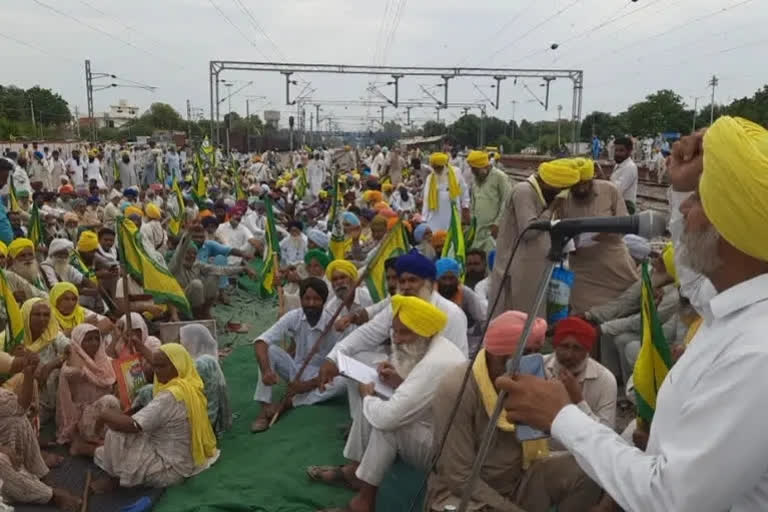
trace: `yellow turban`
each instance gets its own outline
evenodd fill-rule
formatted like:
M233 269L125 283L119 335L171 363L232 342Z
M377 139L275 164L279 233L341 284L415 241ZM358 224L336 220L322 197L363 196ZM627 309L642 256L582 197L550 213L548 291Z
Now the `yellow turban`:
M444 328L447 322L447 315L442 311L423 299L417 297L409 296L396 295L392 297L391 302L394 315L399 317L400 321L408 328L419 336L430 338L436 334Z
M722 116L708 129L703 139L703 171L699 185L699 192L704 210L709 220L724 239L738 250L756 259L768 262L768 239L764 234L765 226L768 226L768 130L746 119Z
M252 162L256 163L261 161L261 157L258 155L254 155L252 158Z
M667 274L672 277L675 282L677 282L677 278L675 262L675 252L673 244L670 242L666 244L666 245L661 255Z
M8 255L8 247L4 242L0 241L0 255L7 257Z
M26 238L17 238L13 240L8 248L9 254L11 258L16 258L23 250L27 248L31 248L34 253L34 244L30 239Z
M547 185L557 188L568 188L574 185L580 181L580 172L576 165L574 159L565 158L541 163L538 169L538 173L541 178Z
M322 199L326 199L328 196L328 192L324 190L320 190L318 194L318 197Z
M83 231L80 235L77 245L77 251L88 252L94 251L99 248L98 236L95 232L91 231Z
M594 160L579 157L573 159L574 163L580 174L580 181L588 181L593 179L595 174L594 169Z
M140 207L134 206L130 206L125 209L124 213L126 217L129 217L133 215L137 215L141 217L143 216L143 212Z
M431 166L437 166L442 167L448 164L449 160L449 156L445 153L441 153L432 153L430 157L429 162Z
M471 167L476 168L485 168L490 165L490 161L489 156L486 152L482 151L475 150L471 151L467 157L467 162Z
M161 214L161 210L154 203L150 203L145 207L147 218L153 219L160 220L162 215Z
M394 185L391 183L384 183L381 188L383 192L390 192L394 189Z
M334 272L337 271L341 272L347 275L352 279L357 279L357 267L351 262L347 260L341 259L336 259L329 263L326 269L326 276L328 280L331 280Z

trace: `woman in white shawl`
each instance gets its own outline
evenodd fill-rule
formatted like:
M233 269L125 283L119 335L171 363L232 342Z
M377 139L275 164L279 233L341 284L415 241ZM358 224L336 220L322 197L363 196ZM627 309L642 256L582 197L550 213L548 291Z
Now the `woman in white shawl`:
M208 414L212 426L217 436L230 429L232 425L232 415L228 395L227 383L218 361L218 345L208 329L201 324L189 324L180 329L180 342L187 350L195 361L197 371L204 383L204 393L206 397Z

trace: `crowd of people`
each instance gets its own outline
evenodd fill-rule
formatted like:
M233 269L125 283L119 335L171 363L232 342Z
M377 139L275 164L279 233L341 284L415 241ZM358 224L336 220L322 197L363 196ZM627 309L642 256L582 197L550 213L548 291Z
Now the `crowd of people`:
M39 444L40 424L55 421L57 444L68 445L70 454L92 457L105 474L91 484L95 493L121 486L168 487L209 468L219 458L217 439L233 421L214 335L194 320L210 319L215 303L229 303L232 284L244 276L279 296L278 319L254 340L254 398L261 406L250 427L254 434L281 427L279 420L294 407L308 407L341 395L348 397L351 422L340 461L306 467L310 482L353 488L355 496L340 511L373 512L379 487L397 457L428 472L425 511L455 510L472 471L474 457L501 389L512 390L471 498L470 511L550 511L675 510L690 493L677 487L669 493L655 493L656 465L676 464L675 482L684 487L699 464L679 447L658 440L645 422L617 423L617 413L634 407L633 372L645 335L643 267L649 268L660 325L673 360L684 359L698 329L713 337L710 315L726 315L747 302L718 303L725 257L741 262L762 281L765 270L765 242L747 238L739 220L751 221L743 203L728 214L712 195L727 178L717 177L735 143L721 143L732 131L755 132L739 123L709 132L702 183L671 190L669 241L602 233L583 233L571 242L563 259L573 278L566 314L554 318L544 304L534 312L536 293L551 245L547 232L524 230L532 221L628 215L637 209L637 174L631 138L614 141L615 170L607 180L587 157L542 162L526 181L515 183L500 167L499 157L480 150L461 151L449 144L428 155L417 148L341 148L225 155L205 142L198 150L89 144L68 154L25 146L0 158L0 185L7 185L8 206L0 204L0 260L7 289L5 351L0 353L0 372L9 376L0 389L0 476L3 499L10 503L54 503L65 510L79 509L79 498L46 483L45 474L62 460ZM178 283L190 308L181 308L126 268L119 245L123 230L133 236L154 266ZM528 316L536 316L523 353L540 363L542 381L505 378L507 363L516 354ZM147 385L136 391L128 408L118 398L116 360L139 357ZM681 402L659 397L658 411L667 430L682 425ZM638 468L611 460L598 444L601 435L616 453L634 443ZM171 343L152 336L160 322L188 320ZM356 380L346 371L350 358L375 369L375 382ZM24 338L14 345L10 302L20 311ZM553 436L520 439L521 423L539 427ZM673 435L698 456L708 448ZM643 493L631 491L626 480L649 481ZM717 254L718 241L726 240L733 252ZM275 385L288 382L285 396L275 397ZM694 383L677 393L697 393ZM378 265L382 282L371 280Z

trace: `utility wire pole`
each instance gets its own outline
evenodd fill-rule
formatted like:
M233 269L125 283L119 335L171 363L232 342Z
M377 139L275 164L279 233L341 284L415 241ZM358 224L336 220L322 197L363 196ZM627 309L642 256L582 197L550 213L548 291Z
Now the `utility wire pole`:
M708 84L712 89L711 94L710 117L710 125L712 125L714 120L715 93L715 89L720 81L714 74Z
M561 146L561 131L560 129L561 115L563 107L562 105L558 105L557 109L558 113L557 124L557 138L558 152Z

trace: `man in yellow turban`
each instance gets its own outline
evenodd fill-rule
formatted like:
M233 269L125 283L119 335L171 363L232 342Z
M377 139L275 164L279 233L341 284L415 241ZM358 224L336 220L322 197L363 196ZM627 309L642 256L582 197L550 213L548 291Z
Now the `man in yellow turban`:
M347 297L350 291L355 286L358 279L358 271L356 266L350 261L342 259L337 259L330 262L326 268L326 278L331 284L332 289L334 293L329 299L325 307L327 313L332 316ZM358 310L366 308L374 304L366 287L358 287L354 289L353 298L351 304L345 304L340 315L345 315L354 310ZM342 337L354 330L355 326L348 326L342 331Z
M683 502L690 510L702 509L735 510L748 502L753 510L768 509L768 500L760 486L744 485L744 481L759 482L766 475L762 452L768 445L764 435L764 420L753 412L764 404L768 353L764 335L768 329L768 245L766 241L766 199L768 195L768 130L743 119L722 116L707 130L702 143L700 133L677 143L670 161L669 177L677 192L694 192L681 206L684 230L681 240L684 265L706 277L717 291L704 315L706 319L675 367L656 398L652 427L645 452L628 453L626 442L569 405L561 383L530 378L498 380L496 384L516 398L505 403L509 418L550 432L595 478L596 482L627 510L668 510ZM702 429L702 425L717 425L716 430ZM615 474L629 475L623 479L614 479ZM650 487L659 491L648 493Z
M496 258L490 281L489 297L494 298L501 287L501 297L491 316L495 316L510 309L527 312L532 310L537 289L547 263L546 257L550 247L549 235L544 231L528 232L518 248L513 261L509 268L509 276L505 274L515 241L531 221L548 220L562 217L562 210L566 200L562 191L580 182L580 172L573 159L561 159L541 164L537 173L532 175L525 181L513 186L504 203L498 229ZM535 313L541 317L546 317L546 303Z
M488 154L483 151L471 151L467 157L467 162L473 176L471 191L471 214L476 224L476 234L471 248L481 249L487 252L495 248L495 238L498 234L498 227L503 214L503 204L511 188L511 180L503 171L491 165Z
M450 156L445 153L433 153L430 157L430 164L432 171L427 177L424 184L423 196L422 216L433 232L439 230L448 230L451 220L452 208L455 206L464 218L469 218L469 191L460 173L449 164Z
M356 511L374 511L378 487L398 456L416 468L427 469L433 449L431 415L432 400L442 375L467 359L454 344L439 334L448 321L446 313L419 297L395 295L391 300L393 316L391 324L391 342L392 354L389 360L377 365L377 383L361 383L356 391L362 398L362 407L352 413L353 423L343 454L350 462L344 466L312 466L307 469L309 477L315 481L332 485L349 484L359 492L351 501ZM334 379L334 372L320 372L321 385ZM331 370L336 367L329 361L324 368Z
M142 242L147 254L155 260L158 264L165 265L164 257L163 256L167 248L167 234L166 230L161 223L162 213L159 207L150 202L146 204L145 208L146 220L141 224L140 231Z
M571 268L575 275L570 300L573 314L580 314L594 307L603 305L617 298L640 278L637 268L622 237L614 234L605 234L585 233L575 238L576 250L570 253L569 260ZM568 159L579 172L580 181L572 187L564 205L562 213L562 218L627 216L628 212L623 198L615 184L606 180L595 180L594 163L591 159L581 158Z
M8 271L6 275L13 291L21 291L27 286L16 284L22 279L31 286L40 291L47 292L47 288L41 274L39 265L35 257L35 249L32 241L26 238L15 238L8 247ZM27 294L26 299L32 298Z

